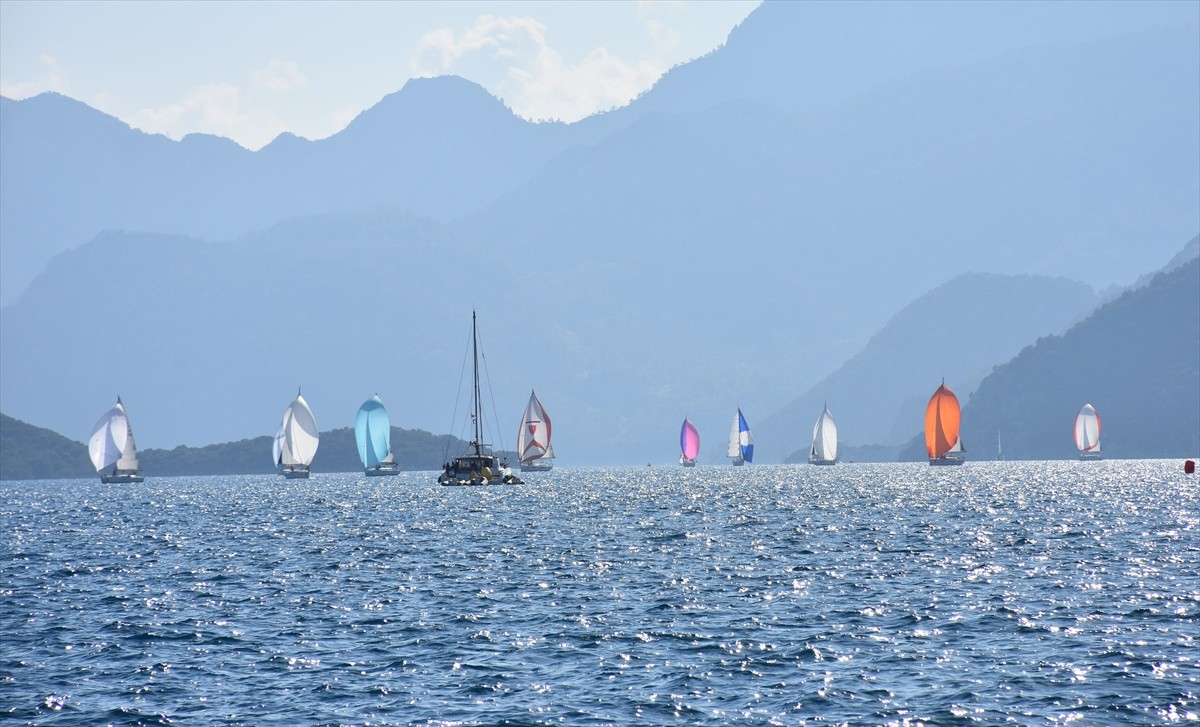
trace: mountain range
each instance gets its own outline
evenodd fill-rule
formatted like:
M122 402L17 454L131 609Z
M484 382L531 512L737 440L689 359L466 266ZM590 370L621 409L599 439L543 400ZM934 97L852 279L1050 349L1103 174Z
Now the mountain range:
M0 101L0 410L36 425L79 433L121 393L151 447L222 441L268 434L298 385L321 421L349 421L361 400L377 390L405 427L462 434L452 415L471 310L478 308L488 356L496 445L511 443L527 391L535 387L556 422L556 449L566 463L595 464L669 461L685 414L702 428L704 461L721 461L729 416L740 405L762 441L765 461L780 461L797 446L794 424L774 415L858 355L903 307L966 273L1081 281L1073 290L1128 283L1153 270L1200 227L1200 36L1193 4L838 4L769 2L756 9L719 50L673 70L631 105L570 124L524 122L476 85L455 77L410 81L328 140L284 136L255 153L220 138L192 135L179 142L143 133L60 95ZM1019 332L1005 331L995 359L964 362L963 376L1001 362L1021 345ZM1070 321L1037 319L1025 336L1030 343ZM892 355L913 362L928 354L916 342ZM864 393L839 405L848 413L870 406ZM1027 302L1061 314L1048 287L1046 299ZM838 26L859 31L831 44Z

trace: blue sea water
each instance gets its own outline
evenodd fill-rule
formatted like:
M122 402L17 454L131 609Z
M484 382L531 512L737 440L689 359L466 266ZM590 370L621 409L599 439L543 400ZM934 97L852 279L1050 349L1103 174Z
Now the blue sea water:
M111 486L88 480L0 482L0 716L14 724L1019 724L1165 724L1200 721L1200 479L1184 475L1181 461L971 463L953 469L911 464L553 470L511 487L440 488L431 472L371 479L348 473L290 482L277 477L150 478L140 486Z

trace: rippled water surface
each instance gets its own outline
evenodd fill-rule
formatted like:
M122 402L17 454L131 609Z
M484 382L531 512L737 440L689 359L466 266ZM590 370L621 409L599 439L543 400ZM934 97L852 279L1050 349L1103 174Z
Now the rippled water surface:
M0 482L0 714L13 723L340 724L809 724L813 723L1150 724L1200 721L1200 479L1184 475L1179 461L976 463L943 470L917 464L554 470L511 488L439 488L430 472L369 479L346 473L293 482L274 477L154 478L134 487L84 481Z

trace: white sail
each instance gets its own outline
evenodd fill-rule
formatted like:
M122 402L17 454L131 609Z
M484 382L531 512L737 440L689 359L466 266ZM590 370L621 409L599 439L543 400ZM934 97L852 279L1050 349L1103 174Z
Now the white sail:
M280 451L276 462L286 466L302 465L307 467L312 464L319 442L319 435L314 416L303 397L298 394L296 398L285 411L280 429L283 436L279 443Z
M97 421L89 441L89 454L96 471L99 472L117 463L122 457L129 438L129 427L123 406L118 399L118 404L109 410Z
M831 462L836 461L838 454L837 427L826 405L821 416L814 425L813 430L812 446L810 452L810 458L815 461Z
M1085 404L1077 415L1074 433L1076 445L1081 453L1091 453L1100 451L1100 431L1101 425L1100 418L1095 408L1090 404Z
M961 443L961 439L955 441L955 443L948 451L948 453L960 453L965 451Z
M739 414L735 411L733 417L727 450L727 457L737 460L741 458L741 438L739 428Z
M129 471L138 471L140 467L132 428L127 413L124 418L126 429L126 438L125 443L122 449L122 454L116 465L118 470ZM118 406L125 410L118 398Z
M549 416L537 398L536 393L532 391L522 418L518 438L517 450L519 461L523 464L528 464L543 458L553 458L553 453L550 445L551 429L551 422Z

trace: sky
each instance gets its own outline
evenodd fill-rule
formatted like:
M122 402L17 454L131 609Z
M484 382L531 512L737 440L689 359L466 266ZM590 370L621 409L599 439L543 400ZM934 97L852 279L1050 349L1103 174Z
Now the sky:
M354 117L415 77L455 74L481 84L525 119L574 121L601 110L622 106L655 83L671 67L713 51L758 4L759 0L676 0L389 2L99 2L0 0L0 95L16 100L51 91L72 97L144 131L178 139L194 131L224 136L257 150L285 131L312 139L324 138L344 128Z

